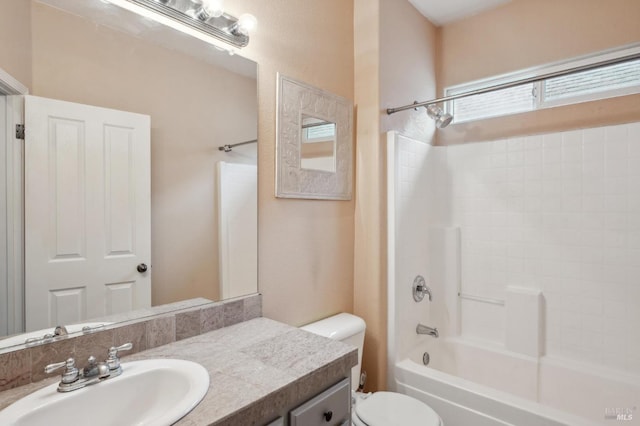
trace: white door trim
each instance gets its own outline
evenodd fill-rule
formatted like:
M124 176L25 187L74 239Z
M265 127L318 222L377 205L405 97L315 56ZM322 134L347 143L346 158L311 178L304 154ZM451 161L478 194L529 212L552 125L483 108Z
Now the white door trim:
M7 316L9 300L8 295L8 269L7 265L8 261L7 254L8 240L7 236L8 210L6 205L8 188L6 183L7 173L6 166L8 162L6 158L6 142L5 144L7 122L6 117L6 96L0 95L0 193L0 314L0 335L4 335L8 334L8 320Z
M28 88L21 83L16 79L0 67L0 94L5 95L26 95L29 93Z
M0 265L6 266L7 275L6 276L7 282L2 282L0 290L7 295L7 312L1 321L6 321L8 334L12 334L24 331L24 274L23 259L24 241L23 220L24 216L23 205L23 146L22 141L15 138L15 125L24 123L23 95L28 94L28 88L0 67L0 96L7 96L6 115L6 131L0 135L0 141L6 148L6 206L7 210L6 225L7 235L6 258L0 260Z

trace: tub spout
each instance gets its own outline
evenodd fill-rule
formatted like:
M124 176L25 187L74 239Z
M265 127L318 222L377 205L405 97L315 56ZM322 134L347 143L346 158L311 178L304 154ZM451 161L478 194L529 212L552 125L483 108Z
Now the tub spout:
M432 336L436 338L438 338L439 337L439 333L437 329L420 324L419 323L416 327L416 333L419 334L423 334Z

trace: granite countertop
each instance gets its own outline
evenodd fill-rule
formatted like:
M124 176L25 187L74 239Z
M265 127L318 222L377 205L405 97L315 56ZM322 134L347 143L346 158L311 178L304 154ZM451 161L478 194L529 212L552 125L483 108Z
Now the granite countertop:
M266 318L257 318L251 320L122 358L122 362L154 358L172 358L189 360L201 363L210 373L210 384L208 392L199 405L176 424L182 426L254 424L256 420L265 421L283 410L292 401L308 397L319 391L318 386L328 386L331 381L339 378L357 363L357 349L337 341L324 338ZM59 381L58 376L27 385L0 393L0 410L26 395L49 384Z

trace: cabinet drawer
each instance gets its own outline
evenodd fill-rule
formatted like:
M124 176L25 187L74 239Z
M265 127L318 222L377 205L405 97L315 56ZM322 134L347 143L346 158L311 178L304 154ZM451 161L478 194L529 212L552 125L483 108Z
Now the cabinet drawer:
M290 412L290 426L341 426L344 424L350 424L350 410L351 406L350 385L349 379L344 379Z

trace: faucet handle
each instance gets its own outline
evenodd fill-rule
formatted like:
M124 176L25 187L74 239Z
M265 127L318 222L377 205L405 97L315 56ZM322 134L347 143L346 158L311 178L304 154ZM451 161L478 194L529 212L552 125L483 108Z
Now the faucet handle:
M66 367L62 374L61 383L71 383L78 379L79 375L79 371L76 367L74 358L69 358L65 361L51 364L45 366L44 371L46 374L50 374L59 369Z
M120 361L118 355L119 351L131 350L133 347L132 343L126 343L117 347L111 347L108 351L108 357L106 361L107 365L109 366L110 370L116 370L120 368Z
M59 325L55 327L53 335L57 337L58 336L65 336L69 334L67 328L63 325Z
M124 344L117 347L111 347L108 352L109 353L109 357L116 357L118 353L118 352L122 351L131 350L133 347L132 343L129 342Z
M83 334L93 333L94 332L102 330L105 328L105 324L98 324L100 325L92 326L83 326L81 330Z
M413 297L416 302L421 302L426 294L428 297L429 301L432 301L432 292L430 288L426 284L426 282L423 276L419 275L415 277L413 282L412 291Z
M68 362L76 363L75 362L72 358L70 358L66 361L64 361L56 363L49 364L44 368L44 372L47 374L53 373L55 371L61 368L66 366Z

